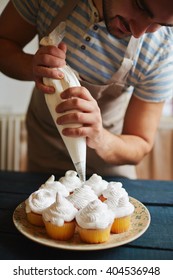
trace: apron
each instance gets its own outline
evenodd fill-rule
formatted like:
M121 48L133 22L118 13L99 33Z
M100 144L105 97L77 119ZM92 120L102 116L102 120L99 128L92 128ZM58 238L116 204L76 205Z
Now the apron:
M28 171L49 172L61 175L70 169L74 169L74 167L67 150L50 114L45 101L44 94L35 88L32 95L27 114L26 122L28 133ZM101 111L103 126L112 133L117 134L121 134L122 130L124 117L131 95L128 91L129 89L126 85L126 81L130 70L133 65L134 56L136 55L140 40L133 37L131 37L125 53L124 58L119 69L105 85L98 85L92 84L86 81L80 80L81 85L86 87L97 101ZM136 174L135 167L131 165L114 166L107 163L98 156L93 149L87 148L87 154L86 171L88 176L96 173L102 176L121 176L136 179ZM64 20L78 1L73 1L73 7L62 7L65 9L63 13L60 13L61 17L57 16L52 25L58 25L60 21ZM49 30L51 31L51 26Z

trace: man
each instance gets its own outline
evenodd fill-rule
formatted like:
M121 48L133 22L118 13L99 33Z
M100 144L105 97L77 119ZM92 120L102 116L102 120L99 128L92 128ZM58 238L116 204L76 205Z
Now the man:
M134 165L140 162L143 158L152 148L161 113L165 100L171 96L173 85L173 35L170 27L173 23L173 8L171 0L159 0L155 1L143 0L118 0L114 1L88 0L78 1L75 7L66 18L66 34L62 42L56 47L49 46L40 48L35 55L23 53L23 48L37 33L40 39L46 34L51 23L59 12L60 16L64 4L68 6L67 1L12 0L7 6L0 20L0 59L1 71L14 78L24 80L35 80L36 86L30 104L27 117L28 137L28 150L29 170L38 171L49 171L61 174L66 170L73 169L72 163L45 104L44 93L53 94L55 88L44 86L42 77L48 77L54 79L62 79L62 73L56 68L64 66L66 62L78 73L82 87L77 87L64 91L61 96L65 100L55 109L59 113L66 112L65 116L57 118L58 125L74 123L83 124L78 128L67 128L62 131L64 135L72 137L84 136L87 140L87 174L97 173L101 175L120 175L135 178ZM77 110L77 114L69 111L73 109Z

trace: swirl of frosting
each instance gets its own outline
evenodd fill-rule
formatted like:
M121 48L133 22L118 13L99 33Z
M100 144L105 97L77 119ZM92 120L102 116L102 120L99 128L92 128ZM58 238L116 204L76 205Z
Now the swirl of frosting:
M39 189L46 189L50 191L55 193L55 196L57 192L61 193L64 197L67 197L69 194L69 192L63 184L58 181L55 181L55 176L53 175L51 175L49 179L43 184L41 186Z
M107 181L102 179L102 177L96 174L94 174L84 183L86 184L90 186L91 186L92 190L93 189L97 196L100 196L102 193L107 187L108 183Z
M78 212L76 215L76 220L78 225L83 228L90 229L102 229L106 228L111 224L112 224L114 217L113 212L108 208L106 204L102 202L98 199L95 200L90 202L87 206L80 210Z
M83 184L79 177L77 177L77 172L72 170L68 170L67 172L66 170L65 176L60 178L59 181L60 182L66 187L69 192L71 192L75 190L75 189L80 187Z
M74 207L72 203L70 202L64 197L61 194L57 193L56 197L56 201L49 207L43 211L42 216L43 216L43 220L48 221L55 225L59 226L63 226L64 224L64 222L68 222L72 221L75 217L78 210Z
M134 212L134 206L130 201L126 202L126 204L120 206L116 206L116 205L113 200L109 199L107 199L107 200L103 202L108 205L106 206L110 207L108 208L111 209L114 213L114 218L119 218L124 217L130 215Z
M122 189L122 183L120 182L109 182L106 189L102 192L102 193L105 198L111 197L113 196L114 198L119 200L119 196L120 197L127 192L126 191L123 187Z
M97 199L97 195L95 193L91 188L90 186L84 184L84 185L79 188L75 189L73 193L68 196L67 198L78 210L83 208L91 201Z
M55 200L55 195L51 192L46 189L40 189L32 193L29 197L25 202L26 206L26 213L33 212L39 214L41 214L43 210L51 205Z
M107 197L109 198L103 203L107 204L108 208L112 210L114 213L114 218L121 218L125 216L130 215L134 212L134 208L133 204L129 201L129 198L127 192L123 194L122 193L122 197L120 194L120 196L115 198L115 196L111 197Z
M122 184L116 185L118 184L113 182L109 184L107 190L104 192L104 196L108 197L106 198L108 199L104 202L114 213L114 217L117 218L123 217L127 215L131 215L133 213L134 209L134 207L129 200L129 198L128 194L124 188L122 188Z

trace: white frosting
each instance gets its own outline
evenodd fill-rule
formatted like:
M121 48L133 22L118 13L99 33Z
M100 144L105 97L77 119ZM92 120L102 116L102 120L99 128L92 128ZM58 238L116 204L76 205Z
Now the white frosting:
M76 220L78 225L83 228L88 229L103 229L108 227L113 222L114 218L113 212L108 208L106 204L102 202L98 199L97 199L93 201L92 201L84 208L78 211L78 212L76 215Z
M48 221L55 225L59 226L63 226L64 224L64 222L69 222L73 220L78 210L74 207L72 203L70 202L64 197L61 194L57 193L56 200L51 206L44 210L42 214L43 218L44 221Z
M97 195L95 193L91 188L90 186L84 184L84 185L79 188L75 189L73 193L70 195L69 195L67 199L78 209L81 209L85 207L89 202L94 200L97 199Z
M107 199L104 203L114 212L114 218L118 218L133 214L134 208L134 206L130 203L129 199L128 194L124 188L123 188L121 183L112 182L108 184L107 190L104 191L103 194Z
M72 170L68 170L65 174L65 176L60 178L59 181L60 182L64 185L65 185L65 186L69 192L71 192L75 190L75 189L80 187L82 186L82 182L78 176L77 177L77 172Z
M102 179L102 177L96 174L94 174L84 183L86 184L90 186L91 186L92 190L93 189L97 196L100 196L102 193L107 187L108 183L107 181Z
M46 189L50 191L55 193L55 196L57 192L61 193L64 197L67 197L69 194L69 192L63 184L58 181L55 181L55 177L56 176L52 175L51 176L44 184L43 183L39 189Z
M122 188L122 183L120 182L109 182L106 189L102 192L103 196L106 198L114 196L118 196L121 194L119 193L126 192L124 188Z
M46 208L50 206L55 200L55 195L51 192L46 189L40 189L32 193L29 197L25 202L26 206L26 213L28 213L33 212L38 214L42 214L42 211Z

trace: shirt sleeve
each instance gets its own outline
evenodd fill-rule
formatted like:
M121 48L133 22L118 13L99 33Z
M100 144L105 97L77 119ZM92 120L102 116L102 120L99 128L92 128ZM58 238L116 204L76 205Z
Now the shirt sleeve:
M21 16L28 22L33 25L36 25L37 21L37 17L39 8L39 1L37 0L28 0L30 1L24 0L12 0L14 6Z
M153 102L161 102L167 100L173 96L173 35L171 29L165 33L161 30L156 36L151 34L147 35L148 41L146 40L145 45L144 43L139 58L139 63L136 67L137 69L134 75L133 79L136 80L134 87L134 95L143 100Z

